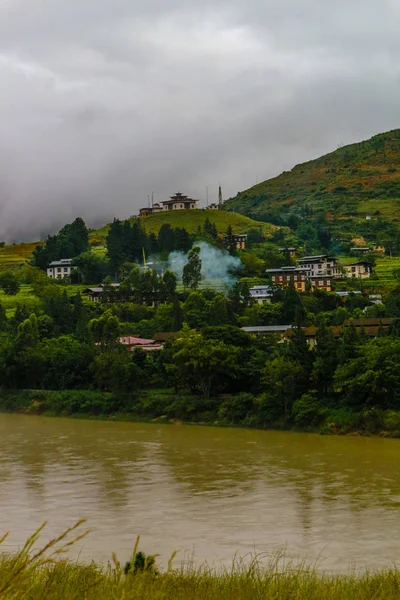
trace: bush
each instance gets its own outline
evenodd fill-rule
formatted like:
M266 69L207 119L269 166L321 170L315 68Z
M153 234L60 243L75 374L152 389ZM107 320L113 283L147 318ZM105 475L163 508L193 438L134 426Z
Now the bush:
M218 417L231 423L236 424L241 423L250 417L254 417L256 412L256 404L255 397L249 393L239 393L241 394L231 396L224 401L221 405L218 412Z
M305 429L313 427L321 423L326 413L326 410L314 396L310 394L303 394L300 399L296 400L292 409L292 415L294 422L297 426Z

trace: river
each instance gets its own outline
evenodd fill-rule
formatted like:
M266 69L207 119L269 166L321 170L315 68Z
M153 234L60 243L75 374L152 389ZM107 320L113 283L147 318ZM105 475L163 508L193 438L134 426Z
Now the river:
M57 533L83 516L94 531L75 550L83 560L107 561L114 550L121 561L128 558L137 535L141 535L141 548L148 553L158 553L164 566L173 551L178 550L176 564L191 557L220 565L230 563L234 554L269 553L285 547L288 556L318 560L319 568L341 573L350 566L375 568L392 563L400 558L400 440L326 436L264 431L64 419L0 414L0 532L11 531L2 549L14 550L46 519L49 523L44 538Z

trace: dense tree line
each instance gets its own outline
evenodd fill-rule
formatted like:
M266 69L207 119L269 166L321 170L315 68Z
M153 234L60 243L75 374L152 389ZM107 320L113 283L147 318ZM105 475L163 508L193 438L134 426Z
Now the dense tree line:
M37 246L33 254L33 265L45 270L51 262L63 259L73 258L89 250L88 230L82 218L76 218L73 223L65 225L56 235L49 235L43 246Z
M74 403L61 396L69 411L136 412L151 417L164 416L197 420L220 420L227 423L264 427L272 426L308 428L323 427L325 423L343 430L356 427L378 430L390 423L393 431L400 430L400 335L400 287L393 290L381 306L366 306L367 300L359 296L349 297L345 302L334 295L315 291L300 297L292 287L284 291L277 290L278 301L269 305L253 305L245 282L238 282L227 296L212 290L176 292L176 279L168 271L161 279L151 271L143 272L134 267L127 275L121 291L126 297L109 297L105 303L90 303L83 301L79 294L69 298L66 289L50 281L38 269L28 268L24 276L31 284L41 304L32 312L20 305L12 317L7 318L5 308L0 304L0 386L7 398L19 390L30 390L30 402L34 400L32 390L58 392L75 390ZM138 335L149 338L161 331L170 334L162 351L145 352L139 349L129 352L119 341L120 335ZM239 327L250 322L293 324L290 340L282 344L274 334L257 338L246 333ZM375 338L368 337L366 331L353 325L352 319L361 315L392 316L394 321L389 329L380 328ZM302 326L313 324L317 327L315 347L309 347ZM114 294L113 287L106 284L106 294ZM162 301L150 302L155 292ZM100 403L98 393L106 394ZM338 335L337 325L343 325Z

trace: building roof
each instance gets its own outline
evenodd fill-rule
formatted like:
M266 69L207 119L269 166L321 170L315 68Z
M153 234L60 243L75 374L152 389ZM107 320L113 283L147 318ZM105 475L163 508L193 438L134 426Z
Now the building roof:
M119 338L119 342L123 345L128 347L133 350L136 348L140 348L147 351L158 350L163 349L163 344L158 343L153 339L149 339L141 338L133 336L123 336Z
M310 270L312 269L304 267L288 266L283 266L285 267L278 268L266 269L266 271L264 272L271 273L285 273L289 272L289 273L293 272L294 273L299 272L303 273L312 271Z
M328 255L324 254L326 255L318 255L310 256L306 256L302 258L298 259L298 262L307 262L318 261L325 258L327 259L328 257Z
M54 261L50 263L49 267L70 266L71 266L72 262L73 259L62 259L59 261Z
M357 262L345 264L343 268L355 266L364 265L372 266L372 263L368 261L355 261Z
M178 191L175 195L171 196L169 200L163 201L160 203L164 205L167 204L172 204L178 202L198 202L199 200L191 198L179 192Z
M269 326L256 326L242 327L242 330L248 333L266 333L283 332L289 329L291 329L291 325L273 325Z
M266 290L271 291L271 286L267 285L257 285L250 288L250 292L252 290Z
M82 293L82 295L85 295L100 294L104 292L104 288L102 287L89 287L91 288L86 288Z

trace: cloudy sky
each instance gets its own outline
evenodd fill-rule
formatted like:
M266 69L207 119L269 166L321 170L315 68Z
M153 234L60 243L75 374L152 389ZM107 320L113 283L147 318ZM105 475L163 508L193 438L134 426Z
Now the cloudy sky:
M91 226L115 216L123 218L136 213L152 190L159 201L178 190L205 200L208 185L210 201L216 199L219 181L225 198L297 164L343 145L400 126L400 37L398 33L400 2L393 0L195 0L0 0L0 239L31 238L55 228L76 216L83 216Z

